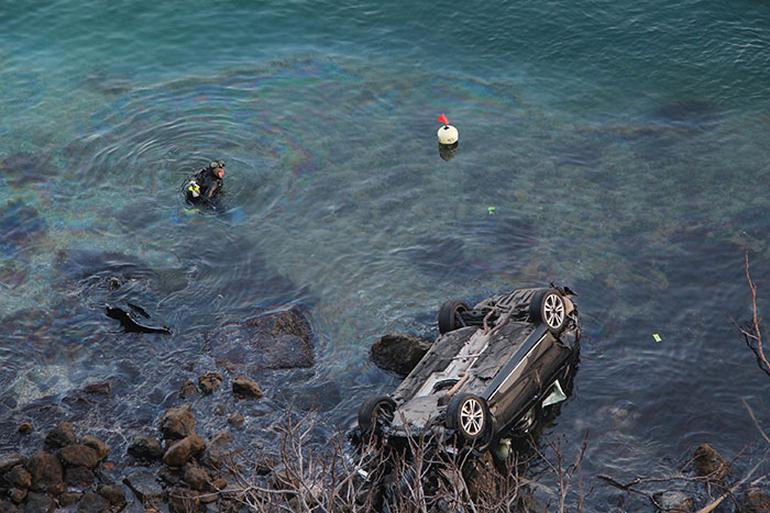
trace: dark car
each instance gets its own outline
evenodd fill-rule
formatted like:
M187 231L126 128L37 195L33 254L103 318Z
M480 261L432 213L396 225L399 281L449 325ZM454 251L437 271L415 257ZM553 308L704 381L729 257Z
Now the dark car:
M416 366L391 395L368 398L359 409L358 424L362 433L391 441L432 433L443 441L471 443L480 448L488 447L505 436L529 432L545 408L563 400L579 351L580 325L573 292L564 286L518 290L489 298L470 308L462 301L448 301L440 309L438 317L439 336Z

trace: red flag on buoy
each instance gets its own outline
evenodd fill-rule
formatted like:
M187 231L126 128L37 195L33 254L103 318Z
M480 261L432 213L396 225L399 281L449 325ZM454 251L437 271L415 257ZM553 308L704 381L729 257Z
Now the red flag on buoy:
M448 125L449 123L448 119L443 113L439 116L438 121L444 125Z

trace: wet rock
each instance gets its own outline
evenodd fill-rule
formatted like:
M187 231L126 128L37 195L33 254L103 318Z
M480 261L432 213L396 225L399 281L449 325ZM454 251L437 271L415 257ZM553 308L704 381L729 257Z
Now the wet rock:
M58 459L52 454L41 451L31 457L26 463L26 468L32 477L32 488L37 491L54 489L63 485L63 469Z
M211 468L219 468L225 463L232 452L231 447L233 437L231 433L224 431L213 436L207 445L206 449L203 454L201 460L203 464Z
M181 467L193 457L201 452L205 449L205 443L201 437L196 434L193 434L172 444L167 450L163 457L163 462L172 467Z
M759 488L755 487L751 487L746 492L739 503L739 509L740 513L770 513L770 495Z
M256 382L248 378L243 376L233 379L232 388L233 393L237 399L260 399L263 395L262 390Z
M1 499L0 500L0 511L4 512L5 513L19 513L20 510L12 502Z
M389 334L384 336L371 347L371 357L373 362L379 367L383 369L395 372L402 376L407 376L429 349L431 345L428 341L422 339L411 335L401 334Z
M34 431L34 427L32 423L28 421L25 421L20 424L18 428L18 432L24 435L30 434Z
M185 467L184 480L193 490L201 491L202 492L210 490L210 481L211 479L207 472L202 468L198 466L189 464Z
M124 483L132 490L141 501L146 502L159 498L163 495L163 490L160 484L156 479L153 473L146 471L137 471L130 474L124 479Z
M72 424L68 422L62 422L48 433L45 439L45 443L51 447L55 448L59 448L78 443L77 442L77 437L74 431Z
M82 498L78 504L77 513L103 513L108 510L110 504L105 498L98 494L93 492L87 492Z
M190 405L184 405L179 407L169 409L163 416L161 420L160 427L161 432L165 440L175 440L184 438L195 432L196 420L194 416Z
M95 468L98 464L100 460L97 451L90 447L80 444L75 444L60 449L59 453L59 457L63 464L69 466L80 466L88 468Z
M181 385L179 393L179 397L185 399L195 395L198 393L198 389L193 381L187 380Z
M223 478L219 478L213 481L213 487L217 490L222 491L220 490L225 490L228 486L229 484L227 480Z
M228 417L227 422L235 428L239 428L243 427L245 420L242 414L236 412Z
M107 458L111 451L110 447L104 442L100 439L92 435L87 435L81 438L81 443L84 445L92 449L97 453L97 457L100 462Z
M65 508L72 505L77 503L82 497L84 493L78 492L64 492L59 496L58 501L59 505Z
M730 464L721 454L708 443L703 443L695 450L693 463L695 470L698 476L704 477L708 476L711 480L722 480L728 473L730 469Z
M210 394L217 390L221 385L223 381L222 375L218 372L208 372L208 373L201 375L198 380L198 385L202 393L206 394Z
M261 369L284 369L313 367L314 356L310 324L303 311L296 307L288 311L258 316L236 324L229 324L204 334L204 341L217 359L227 365L243 366L248 372L255 372Z
M75 487L80 487L82 488L91 486L95 480L94 472L89 468L82 466L66 467L65 469L64 480L67 485Z
M693 511L694 503L693 499L684 492L677 490L671 490L655 494L653 497L662 508L662 511L666 513L690 513Z
M21 465L17 465L7 472L4 476L6 482L17 488L26 490L30 488L32 484L32 475Z
M5 472L20 464L24 464L26 460L24 456L19 453L11 453L0 456L0 474Z
M30 492L27 497L27 501L24 508L24 513L52 513L55 509L55 503L49 496L43 493Z
M83 389L84 393L95 395L110 396L112 391L112 387L111 383L107 381L108 382L102 382L87 384Z
M160 460L163 456L164 452L159 441L155 438L149 436L139 435L134 437L128 448L128 453L134 457L141 460L150 461Z
M169 513L195 513L200 511L200 501L197 497L197 493L189 489L179 487L181 488L173 488L168 491L168 497Z
M110 484L112 485L103 485L98 488L98 493L108 501L110 505L120 507L126 504L126 499L124 489L118 485Z
M28 492L27 489L13 488L8 491L9 497L13 503L17 504L21 504L27 496Z

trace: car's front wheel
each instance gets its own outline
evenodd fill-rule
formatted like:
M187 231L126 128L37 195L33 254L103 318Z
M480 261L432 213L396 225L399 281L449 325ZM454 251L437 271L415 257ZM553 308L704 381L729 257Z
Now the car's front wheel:
M564 298L558 290L554 289L546 289L535 293L530 304L530 317L537 322L543 322L551 332L558 335L562 332L567 323L567 309Z
M387 396L373 396L364 401L359 409L358 416L358 425L363 434L369 434L380 431L382 427L389 425L393 420L396 408L396 404L394 400Z
M462 327L466 325L462 317L462 314L470 310L467 304L461 301L455 300L450 300L441 305L438 315L438 326L440 334L444 334Z
M482 442L489 438L491 427L491 417L486 402L480 397L473 394L463 393L454 396L450 401L447 407L446 414L446 419L447 427L456 431L465 441L472 442Z

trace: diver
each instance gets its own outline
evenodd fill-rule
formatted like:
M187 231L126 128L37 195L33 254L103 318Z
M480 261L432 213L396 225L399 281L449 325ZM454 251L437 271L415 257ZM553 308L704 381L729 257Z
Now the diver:
M185 190L185 194L187 201L193 204L207 204L213 206L212 200L221 193L223 185L225 163L222 160L212 161L208 166L207 166L198 171L190 180L187 184Z

